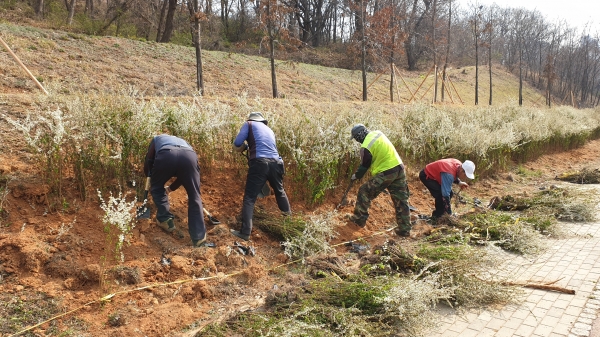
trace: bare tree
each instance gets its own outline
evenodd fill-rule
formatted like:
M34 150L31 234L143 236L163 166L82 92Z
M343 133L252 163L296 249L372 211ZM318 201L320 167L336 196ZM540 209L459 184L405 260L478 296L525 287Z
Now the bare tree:
M75 0L70 0L70 2L66 0L65 1L65 3L67 8L68 14L67 21L67 25L71 25L73 20L75 9Z
M412 6L410 11L404 29L407 35L404 45L405 53L407 58L408 70L416 70L420 58L423 53L423 40L426 34L424 34L423 20L430 10L432 0L422 0L422 6L420 0L412 0Z
M176 0L168 0L168 9L166 17L165 26L165 28L161 38L159 42L161 42L165 43L170 41L173 31L174 27L173 22L175 12L177 9L178 1Z
M443 103L445 96L445 91L446 73L450 51L451 24L452 20L452 0L449 1L448 18L447 33L446 50L445 59L443 67L442 77L441 94L441 99Z
M201 95L204 95L203 70L202 64L201 45L201 27L200 22L201 18L205 17L199 8L198 0L187 0L187 5L192 19L191 24L192 42L195 48L196 59L197 81L197 89Z
M38 18L43 18L44 6L44 0L38 0L35 7L35 13Z
M479 78L478 74L479 66L479 55L480 37L481 31L479 26L481 22L481 11L483 7L475 3L472 8L472 16L470 20L471 24L472 33L474 41L475 55L475 95L474 104L478 106L478 96Z

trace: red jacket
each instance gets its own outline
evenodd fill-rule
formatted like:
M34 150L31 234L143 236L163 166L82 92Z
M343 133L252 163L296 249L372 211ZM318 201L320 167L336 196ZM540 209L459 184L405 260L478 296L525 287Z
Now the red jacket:
M424 170L427 178L432 179L436 181L442 186L441 176L441 172L445 172L452 175L455 181L460 167L463 165L459 160L451 158L443 159L431 163L426 166Z

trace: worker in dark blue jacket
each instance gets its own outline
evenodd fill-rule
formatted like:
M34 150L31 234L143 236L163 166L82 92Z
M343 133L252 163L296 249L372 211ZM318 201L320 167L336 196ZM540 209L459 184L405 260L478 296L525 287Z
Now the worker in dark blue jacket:
M160 228L169 233L180 233L176 228L173 220L174 216L170 211L169 202L167 194L183 185L188 195L188 227L193 246L200 247L206 242L206 229L202 213L203 207L200 192L200 172L197 155L191 146L183 139L170 135L162 134L153 138L149 145L144 164L144 172L147 177L151 177L151 184L150 191L157 209L157 221ZM165 188L165 184L173 177L177 177L173 183Z
M272 130L267 126L268 122L260 112L253 112L248 115L247 121L242 126L233 144L234 150L241 152L248 150L249 167L246 182L242 211L242 225L240 230L231 230L232 234L244 240L249 240L252 228L252 221L255 202L264 185L268 181L274 192L279 209L285 214L291 214L290 205L285 191L283 186L284 164L278 153L275 136Z

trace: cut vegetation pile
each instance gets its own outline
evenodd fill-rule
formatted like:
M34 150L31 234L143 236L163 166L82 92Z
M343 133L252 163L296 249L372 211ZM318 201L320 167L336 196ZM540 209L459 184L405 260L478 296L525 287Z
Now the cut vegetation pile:
M556 177L557 180L565 181L573 183L582 184L596 184L600 183L600 170L596 168L597 169L588 168L584 168L583 170L577 171L566 172L561 174Z

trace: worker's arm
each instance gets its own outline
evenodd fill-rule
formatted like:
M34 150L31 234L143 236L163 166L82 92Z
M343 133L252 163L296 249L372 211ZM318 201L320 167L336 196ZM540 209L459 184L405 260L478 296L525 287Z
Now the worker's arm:
M245 141L247 140L249 132L249 123L245 122L242 126L240 130L233 143L233 149L238 152L242 152L246 149L248 148L248 147Z
M451 204L450 201L450 197L452 190L452 185L454 181L454 177L452 174L445 172L441 172L441 192L444 204L445 213L452 214Z
M155 143L154 138L153 138L149 145L146 155L144 163L144 173L146 177L150 177L151 173L154 163L156 150L155 149Z
M357 170L353 175L352 177L355 179L361 179L366 173L370 167L372 163L372 156L371 152L367 149L365 148L361 148L360 151L361 159L361 163Z

